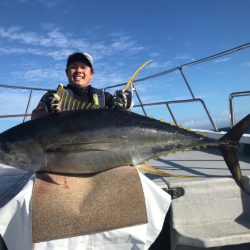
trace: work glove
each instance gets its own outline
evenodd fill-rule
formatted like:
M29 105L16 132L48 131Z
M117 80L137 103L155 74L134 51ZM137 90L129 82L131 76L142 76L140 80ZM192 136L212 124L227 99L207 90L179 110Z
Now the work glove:
M127 90L126 91L120 90L119 90L115 92L113 96L113 106L114 108L129 109L131 108L132 96L131 92Z
M61 111L61 104L59 99L61 98L56 94L52 92L49 92L45 99L45 103L46 107L48 113L56 113Z

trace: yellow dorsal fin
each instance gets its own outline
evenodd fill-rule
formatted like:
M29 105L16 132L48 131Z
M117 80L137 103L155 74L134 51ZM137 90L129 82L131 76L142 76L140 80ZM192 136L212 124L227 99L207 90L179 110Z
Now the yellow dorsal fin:
M124 91L128 90L131 86L135 78L142 69L146 66L152 62L154 61L151 60L147 60L149 61L144 62L134 73L129 80L125 86L123 90Z

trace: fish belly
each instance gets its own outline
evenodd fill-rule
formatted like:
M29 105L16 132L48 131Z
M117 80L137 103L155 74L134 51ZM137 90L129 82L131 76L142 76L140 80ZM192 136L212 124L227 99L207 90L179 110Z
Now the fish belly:
M131 162L131 158L128 156L123 154L119 154L119 152L111 152L95 151L90 152L77 152L63 153L59 152L57 153L47 154L47 162L46 167L41 171L57 173L74 174L90 174L99 172L123 165L129 165Z

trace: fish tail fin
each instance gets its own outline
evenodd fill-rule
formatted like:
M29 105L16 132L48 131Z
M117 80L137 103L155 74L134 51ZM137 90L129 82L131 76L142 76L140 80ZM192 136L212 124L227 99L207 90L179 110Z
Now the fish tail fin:
M226 134L220 139L219 143L219 147L223 157L236 183L241 187L243 191L250 195L250 190L249 181L247 177L243 176L241 170L237 154L239 141L241 137L246 130L246 129L250 127L250 114L249 114L239 122Z

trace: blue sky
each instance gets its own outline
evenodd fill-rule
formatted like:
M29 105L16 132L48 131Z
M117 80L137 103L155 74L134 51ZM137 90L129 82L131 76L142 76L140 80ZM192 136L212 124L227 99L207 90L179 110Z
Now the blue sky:
M118 1L113 0L99 1L95 0L87 1L52 0L48 1L40 0L10 0L0 3L0 84L54 89L60 83L68 83L64 72L67 55L74 51L86 51L93 55L95 62L95 77L92 84L97 87L103 87L114 84L126 82L138 66L149 58L155 61L140 73L138 78L152 75L183 64L250 42L250 1L244 0L190 0L174 1L166 0L148 1L136 0ZM203 98L208 108L219 127L229 125L228 95L233 92L249 90L250 74L250 48L239 52L225 56L215 60L184 69L184 73L189 81L196 97ZM167 75L136 84L138 92L144 102L152 102L190 98L191 96L177 71ZM10 91L6 89L0 89L0 115L24 113L29 93L25 91ZM177 105L173 107L178 122L190 127L208 127L208 121L202 109L199 105ZM235 101L236 120L249 112L249 96ZM165 107L147 108L147 113L157 118L162 118L166 121L172 121ZM20 119L0 120L0 131L21 121ZM35 92L32 101L31 110L35 106L43 92Z

